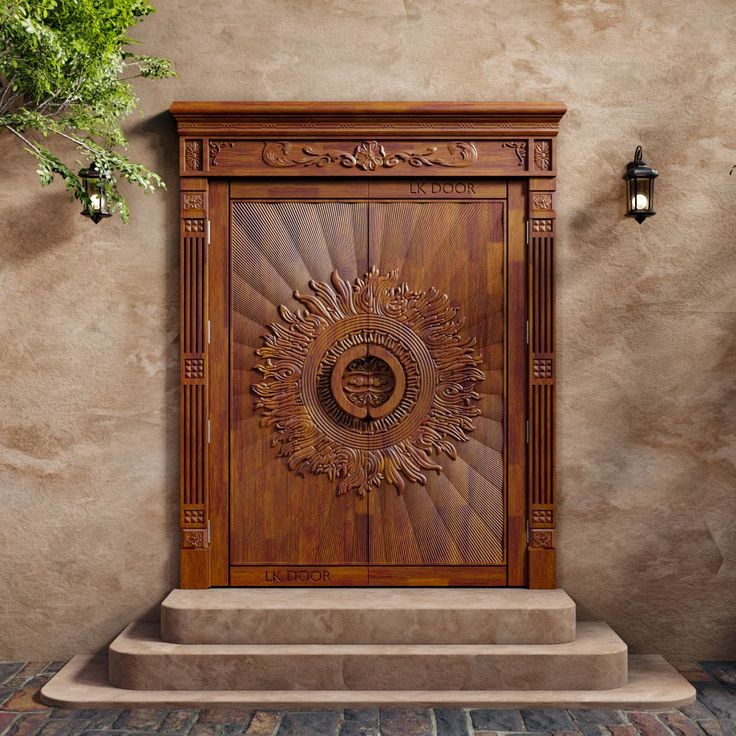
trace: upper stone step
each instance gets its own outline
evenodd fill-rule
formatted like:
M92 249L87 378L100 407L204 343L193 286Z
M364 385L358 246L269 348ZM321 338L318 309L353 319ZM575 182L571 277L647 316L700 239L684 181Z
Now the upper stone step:
M185 644L558 644L575 640L575 602L562 590L490 589L405 589L383 588L327 589L239 589L173 590L163 602L161 609L161 638L167 642Z

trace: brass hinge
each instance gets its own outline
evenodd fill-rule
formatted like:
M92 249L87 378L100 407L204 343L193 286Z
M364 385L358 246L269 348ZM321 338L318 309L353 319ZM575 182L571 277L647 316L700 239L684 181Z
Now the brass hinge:
M526 225L526 245L529 245L530 239L530 222L527 218Z
M211 541L211 523L209 519L207 521L207 544L209 545Z
M528 319L526 322L526 344L528 345L530 341L530 324Z
M526 420L526 428L525 426L526 432L526 442L527 446L529 444L530 436L530 431L529 420Z
M210 245L211 239L211 224L209 218L207 221L207 245Z
M207 441L209 445L211 442L211 420L208 419L207 430Z
M207 343L210 344L211 342L211 322L209 319L207 322ZM528 341L528 332L527 334L527 343ZM527 325L528 327L528 322Z

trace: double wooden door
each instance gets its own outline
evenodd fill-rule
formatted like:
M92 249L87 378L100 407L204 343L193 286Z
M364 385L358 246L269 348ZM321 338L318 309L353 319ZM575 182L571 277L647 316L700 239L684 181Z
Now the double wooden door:
M271 182L223 181L210 200L228 231L227 298L210 300L210 317L229 326L228 364L209 374L229 402L219 421L227 423L228 447L220 454L221 477L229 489L228 565L230 585L523 585L525 581L525 277L524 190L520 180L422 181L372 179Z

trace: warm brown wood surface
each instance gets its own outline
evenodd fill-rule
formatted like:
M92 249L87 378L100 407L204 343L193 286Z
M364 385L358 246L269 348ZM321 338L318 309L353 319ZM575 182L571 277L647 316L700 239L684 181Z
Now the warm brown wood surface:
M390 584L421 579L425 585L460 579L486 585L506 584L505 490L504 473L505 360L504 301L506 221L505 199L384 201L381 183L371 184L369 201L354 201L367 193L362 182L355 182L355 198L347 187L326 182L323 189L312 189L313 201L293 201L293 192L304 192L301 182L280 191L287 201L233 200L231 231L232 255L232 397L231 563L239 584L279 584L258 576L263 565L306 565L313 567L368 563L381 569L376 579ZM409 483L400 494L386 483L363 498L336 495L336 482L312 473L303 478L290 471L271 446L271 431L260 426L249 382L257 381L255 352L269 323L279 323L278 304L296 309L292 291L308 292L309 280L328 281L332 267L354 279L374 266L383 273L396 269L413 290L434 288L447 295L464 323L462 335L475 341L484 378L478 385L477 418L471 415L467 441L452 441L458 459L438 458L442 471L427 473L425 484ZM339 576L340 584L361 584L364 572L350 567ZM233 182L232 194L255 193L247 182ZM523 350L524 324L516 322L513 335ZM506 195L505 185L488 181L488 193ZM437 565L454 566L452 574L438 572ZM388 194L395 194L396 185L387 182ZM342 194L346 200L321 200ZM520 560L516 578L524 575ZM418 576L418 566L426 566L426 572ZM247 574L245 564L258 567ZM523 249L523 233L516 233ZM523 485L514 490L523 496ZM398 568L389 574L386 565ZM463 566L475 572L462 573Z
M181 587L220 585L516 585L554 587L556 546L554 282L556 135L565 107L559 103L511 103L179 102L172 105L180 136L182 282L181 407ZM335 494L335 482L322 472L297 475L271 445L272 428L262 427L251 388L265 325L280 322L279 304L295 310L294 289L310 295L309 279L328 282L335 267L347 284L374 265L382 272L397 267L411 290L438 289L466 314L466 328L478 342L483 380L478 384L480 414L452 441L457 460L432 452L421 463L439 462L440 473L425 469L426 483L406 478L407 467L398 473L403 490L386 483L366 493ZM383 385L392 369L368 362L344 385L350 392ZM273 568L295 569L294 580L273 579ZM529 319L530 345L524 340Z
M262 425L254 406L257 398L250 387L261 379L254 366L265 362L255 354L270 324L284 325L277 310L283 304L293 311L302 307L293 298L294 291L309 292L309 280L328 282L334 268L351 281L366 271L368 236L367 203L358 202L233 202L231 211L232 293L231 557L231 564L304 564L341 565L367 561L367 501L352 495L336 497L336 484L325 475L311 474L304 478L291 471L272 446L273 432Z
M396 269L410 289L425 290L432 288L447 296L451 305L460 311L455 318L464 323L460 337L474 341L484 379L476 387L478 400L469 402L467 441L451 441L458 458L435 457L444 470L426 473L426 484L412 483L400 494L386 484L370 495L370 564L416 565L421 564L503 564L505 560L504 440L503 382L504 370L504 201L415 201L370 202L369 260L382 274ZM380 187L375 186L375 197L380 197Z

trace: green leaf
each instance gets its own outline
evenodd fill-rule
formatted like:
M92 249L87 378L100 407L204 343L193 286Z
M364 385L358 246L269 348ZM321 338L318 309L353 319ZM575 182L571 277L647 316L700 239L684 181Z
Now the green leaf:
M84 203L86 195L80 178L47 148L38 144L37 139L72 138L87 161L94 161L109 172L110 202L124 220L128 218L128 209L117 187L117 179L124 180L148 192L164 185L159 176L117 151L128 147L120 121L132 112L139 102L132 87L126 80L132 67L136 76L158 79L174 76L170 62L160 57L134 54L129 48L134 42L129 31L155 10L150 0L0 0L0 129L11 130L23 138L26 150L36 159L37 171L42 185L47 185L60 176L73 196Z

